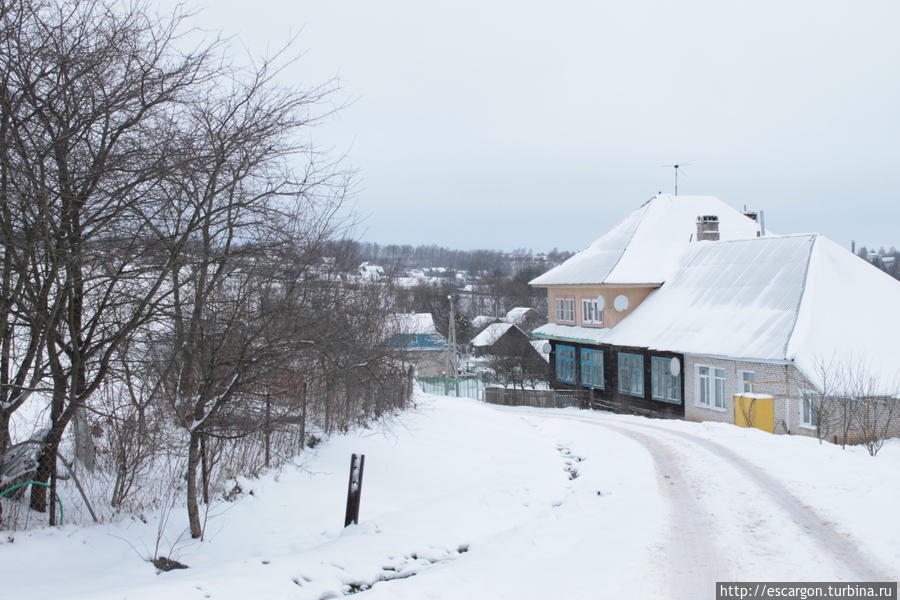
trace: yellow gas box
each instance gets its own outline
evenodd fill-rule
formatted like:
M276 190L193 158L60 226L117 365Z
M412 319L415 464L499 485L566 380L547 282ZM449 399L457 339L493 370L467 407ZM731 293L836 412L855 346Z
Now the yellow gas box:
M774 397L768 394L748 393L734 395L734 423L742 427L753 427L767 432L774 433L775 418L774 413Z

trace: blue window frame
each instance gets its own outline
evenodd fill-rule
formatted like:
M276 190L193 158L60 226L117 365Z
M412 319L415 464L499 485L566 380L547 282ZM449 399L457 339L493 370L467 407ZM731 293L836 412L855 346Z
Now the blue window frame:
M575 348L571 346L557 345L555 354L556 378L558 381L575 384L576 382L576 366L575 361L576 355Z
M619 352L618 355L618 390L622 393L639 397L644 397L644 378L643 355Z
M581 384L586 387L600 389L604 389L605 385L604 378L604 373L603 350L581 349Z
M652 399L672 403L681 404L681 375L672 375L671 370L672 359L664 357L651 357L651 375Z

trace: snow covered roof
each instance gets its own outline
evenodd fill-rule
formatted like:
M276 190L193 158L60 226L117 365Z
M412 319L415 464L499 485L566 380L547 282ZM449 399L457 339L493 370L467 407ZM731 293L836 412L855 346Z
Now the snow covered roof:
M360 280L371 282L372 281L377 281L383 278L385 274L382 266L369 263L370 262L363 262L358 269Z
M514 307L506 313L504 320L509 323L520 324L527 318L529 311L535 310L530 307Z
M595 344L605 343L613 329L606 328L586 327L551 323L547 323L536 329L531 333L536 337L576 343Z
M807 266L816 236L805 235L754 239L741 241L696 243L684 254L680 267L667 283L651 295L617 326L609 331L606 340L610 344L631 345L689 353L785 361L787 346L803 293Z
M496 322L500 319L496 317L485 315L477 315L472 320L472 326L476 329L481 329L491 323Z
M478 347L491 346L511 328L515 326L511 323L507 323L494 323L489 325L474 338L471 341L472 345Z
M896 393L900 368L900 320L882 318L886 314L893 314L900 305L900 282L818 233L723 242L701 242L690 245L671 278L611 330L550 324L535 330L535 335L571 341L641 347L666 351L760 361L791 362L815 385L822 385L823 364L861 369L880 378L886 393Z
M431 313L400 313L391 315L388 319L388 325L389 333L393 335L401 334L406 335L425 335L438 333Z
M759 228L758 223L717 198L708 196L675 196L662 194L654 197L629 215L615 227L588 247L561 264L531 281L531 285L539 286L565 284L662 284L677 268L681 254L697 240L697 216L714 215L719 219L720 240L756 238Z
M421 282L419 279L412 277L398 277L394 279L394 284L399 287L415 287L421 284Z
M803 297L795 326L787 347L787 356L794 360L800 370L818 384L823 365L840 365L877 378L873 386L886 393L896 394L900 389L900 320L896 316L900 301L900 282L826 237L817 235L812 253Z
M545 361L549 362L549 351L545 348L549 346L549 345L545 340L539 339L530 341L530 343L534 349L538 352Z

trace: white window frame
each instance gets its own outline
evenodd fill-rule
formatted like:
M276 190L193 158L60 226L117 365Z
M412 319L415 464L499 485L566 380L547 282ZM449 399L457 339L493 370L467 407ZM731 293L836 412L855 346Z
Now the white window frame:
M575 323L575 301L574 297L556 297L556 321L560 323Z
M737 393L739 394L755 392L754 385L756 382L756 372L748 370L738 370L737 385ZM749 382L744 379L745 374L749 374L753 376ZM746 384L750 384L748 390Z
M602 325L603 321L603 309L600 308L596 298L581 298L582 318L582 323L593 325Z
M699 407L722 412L727 411L726 394L727 373L726 369L709 365L699 364L695 366L695 405ZM705 386L706 391L707 403L702 402L702 390ZM708 369L708 374L705 376L701 376L701 369ZM721 398L719 398L717 392L721 389ZM721 399L721 406L717 401ZM721 381L721 386L716 384Z
M815 390L809 389L801 389L799 408L799 424L802 428L814 430L818 429L817 422L818 418L813 408L813 401L820 401L819 394ZM804 414L807 404L809 407L809 417L808 420Z

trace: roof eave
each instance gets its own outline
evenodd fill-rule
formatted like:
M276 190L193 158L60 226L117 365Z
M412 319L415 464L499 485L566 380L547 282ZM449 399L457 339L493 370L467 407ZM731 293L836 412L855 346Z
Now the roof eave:
M625 283L603 282L580 282L558 283L528 283L533 287L541 287L545 288L552 287L571 287L598 286L610 288L657 288L662 286L666 282Z

